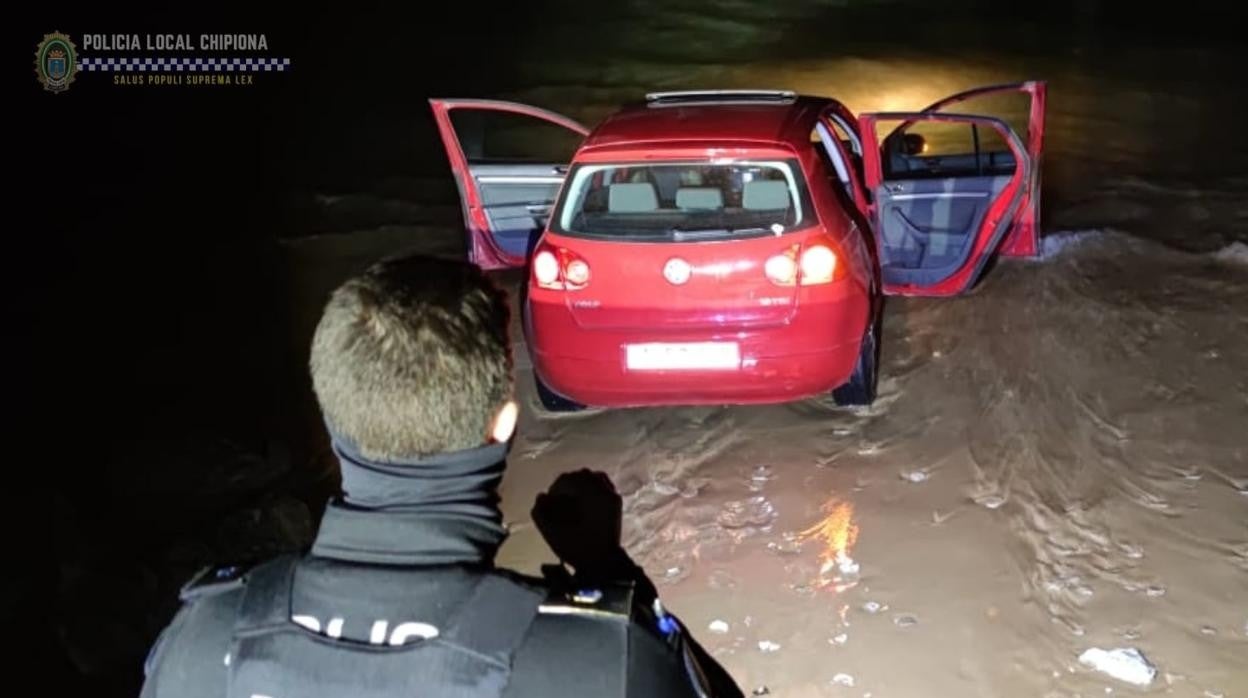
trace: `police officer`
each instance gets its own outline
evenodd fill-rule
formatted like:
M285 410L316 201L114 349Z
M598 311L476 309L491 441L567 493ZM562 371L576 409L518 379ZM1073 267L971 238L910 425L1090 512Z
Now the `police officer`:
M604 474L581 471L563 476L534 504L533 519L563 563L549 566L541 580L495 568L492 560L506 535L496 495L518 414L512 391L507 301L480 270L469 264L412 256L380 262L333 292L315 333L310 360L313 387L341 467L342 494L329 502L312 550L251 565L210 567L182 590L183 606L156 642L145 666L144 697L315 698L321 696L561 696L741 696L734 683L664 608L650 583L619 545L620 500Z

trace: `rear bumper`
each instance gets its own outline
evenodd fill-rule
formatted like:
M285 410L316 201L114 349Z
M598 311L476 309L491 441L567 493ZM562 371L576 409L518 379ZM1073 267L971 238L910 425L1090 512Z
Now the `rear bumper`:
M693 330L586 329L577 324L563 303L535 302L528 304L526 328L535 372L548 387L570 399L589 406L616 407L671 405L771 403L793 401L825 393L844 383L853 372L870 312L870 300L863 291L842 292L832 301L801 303L791 322L771 327L742 329L730 326ZM649 342L700 342L705 341L736 341L743 361L738 369L708 370L630 370L626 365L626 344Z

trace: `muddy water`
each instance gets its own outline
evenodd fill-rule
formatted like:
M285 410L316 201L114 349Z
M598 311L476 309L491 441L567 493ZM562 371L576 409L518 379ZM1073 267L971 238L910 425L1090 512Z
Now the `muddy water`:
M525 518L525 502L560 470L584 466L605 469L625 495L627 546L660 583L665 597L748 689L766 685L775 695L1088 695L1116 684L1079 666L1077 656L1088 647L1139 646L1160 670L1154 685L1171 695L1236 695L1248 685L1248 436L1248 358L1239 349L1248 339L1248 269L1239 261L1176 253L1114 233L1059 237L1070 244L1040 262L1003 265L978 293L958 300L895 300L887 309L882 398L869 410L851 414L814 402L772 407L634 410L547 419L528 413L504 496L516 531L503 558L523 567L547 554ZM846 541L857 574L824 562ZM824 522L831 536L799 535ZM728 624L724 634L710 631L713 620Z

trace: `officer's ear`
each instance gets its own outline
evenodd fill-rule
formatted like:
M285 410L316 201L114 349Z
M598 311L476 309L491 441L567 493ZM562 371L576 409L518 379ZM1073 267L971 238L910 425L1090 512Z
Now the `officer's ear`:
M518 406L513 400L508 400L496 412L491 425L490 436L495 443L504 443L510 440L515 431L518 418Z

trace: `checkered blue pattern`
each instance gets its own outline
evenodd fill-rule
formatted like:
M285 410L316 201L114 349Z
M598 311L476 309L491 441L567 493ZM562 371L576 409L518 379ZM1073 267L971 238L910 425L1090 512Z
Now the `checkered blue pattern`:
M119 72L283 72L290 68L292 61L288 58L209 58L139 57L83 57L78 60L79 68L84 71Z

